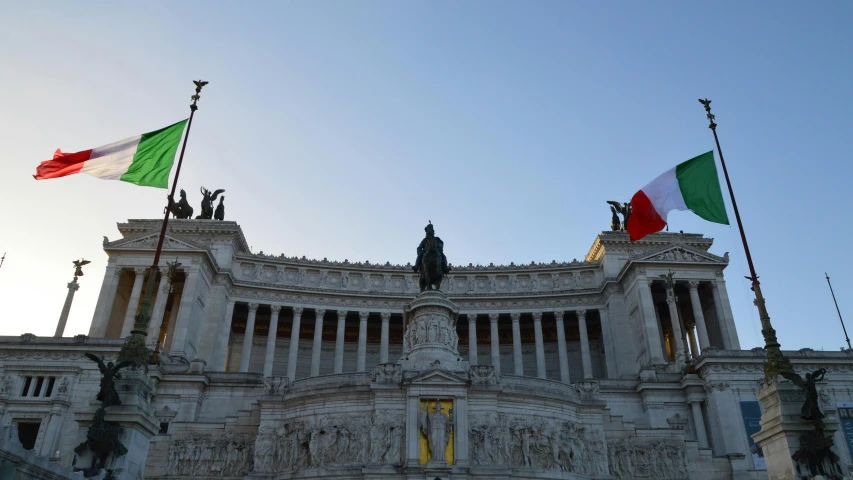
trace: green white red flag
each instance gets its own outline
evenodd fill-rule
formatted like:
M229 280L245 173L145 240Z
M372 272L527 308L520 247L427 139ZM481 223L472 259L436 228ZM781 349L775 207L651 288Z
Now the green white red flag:
M690 210L703 219L713 222L729 225L712 150L669 169L645 186L631 198L631 211L626 228L632 241L639 240L649 234L663 230L666 226L668 213L673 210Z
M118 180L144 186L167 188L168 179L187 120L186 119L158 130L138 135L104 146L72 153L66 153L56 150L53 159L44 161L37 167L37 173L33 176L37 180L56 178L79 173L85 173L101 179Z

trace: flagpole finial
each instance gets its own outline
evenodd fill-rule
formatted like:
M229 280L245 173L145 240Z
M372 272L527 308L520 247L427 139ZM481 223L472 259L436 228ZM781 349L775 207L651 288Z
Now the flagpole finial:
M714 121L715 117L711 112L711 106L710 108L711 100L705 99L699 99L699 102L702 103L707 113L707 117L709 120L709 127L714 131L717 125Z
M200 98L200 93L202 88L210 82L207 81L197 80L192 82L196 85L195 95L191 96L191 98L193 101L190 107L193 111L197 110L197 102Z

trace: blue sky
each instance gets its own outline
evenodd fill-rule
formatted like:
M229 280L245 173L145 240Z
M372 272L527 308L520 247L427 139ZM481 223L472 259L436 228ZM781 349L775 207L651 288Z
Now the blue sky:
M73 271L70 262L82 256L90 260L65 335L87 332L106 263L100 237L117 238L116 221L160 217L165 191L81 176L38 182L30 178L36 166L57 148L75 152L164 126L186 116L194 78L208 80L193 127L180 182L197 208L199 185L226 189L227 218L240 222L254 251L340 260L404 263L412 260L427 219L435 224L451 264L580 260L611 217L605 200L625 200L660 172L715 147L698 97L712 98L722 143L773 322L783 347L836 350L845 343L823 273L828 270L842 309L853 322L849 203L853 54L853 5L849 2L660 2L389 2L4 2L0 2L0 201L5 206L0 251L9 252L0 273L0 335L52 335ZM726 278L743 348L763 343L746 281L747 267L736 228L707 223L684 211L670 215L670 228L715 237L714 253L732 252Z

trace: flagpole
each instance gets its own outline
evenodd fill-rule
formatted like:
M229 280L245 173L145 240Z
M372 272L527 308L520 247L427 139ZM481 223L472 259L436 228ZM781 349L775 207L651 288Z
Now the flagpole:
M848 345L848 349L853 350L853 346L852 348L849 336L847 334L846 328L843 321L842 315L841 315L833 289L831 285L830 278L826 272L825 273L826 279L828 283L837 311L843 330L845 334L846 341Z
M767 355L767 359L765 363L765 379L769 382L774 380L777 375L790 376L797 375L793 370L789 361L781 351L781 347L777 339L775 330L772 326L770 319L760 287L760 283L753 262L745 233L724 159L716 129L715 116L711 112L710 104L712 100L704 99L699 99L706 111L710 129L712 130L724 175L727 185L750 271L750 278L755 296L754 303L758 309Z
M147 331L150 320L150 312L156 277L159 270L158 265L167 228L170 212L168 206L172 204L194 115L198 108L196 103L200 98L200 91L208 82L199 80L194 82L196 86L195 93L191 98L192 102L190 106L191 111L178 161L176 172L168 199L166 210L152 264L149 268L146 287L139 313L136 317L131 334L119 353L119 360L132 362L134 367L141 366L146 369L151 359L146 343Z

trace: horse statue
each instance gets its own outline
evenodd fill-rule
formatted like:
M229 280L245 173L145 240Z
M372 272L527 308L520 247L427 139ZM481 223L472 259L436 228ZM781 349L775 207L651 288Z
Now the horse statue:
M181 200L177 203L174 202L174 198L170 195L168 198L168 211L172 213L174 218L183 219L187 219L192 218L193 209L187 200L185 191L181 188L180 193Z
M440 290L441 283L443 278L450 270L446 257L443 252L443 241L438 237L434 235L434 229L431 221L425 229L426 236L417 248L418 257L413 267L413 271L419 274L419 284L421 293L427 290Z
M196 219L213 219L214 210L212 204L212 202L216 200L217 196L226 191L223 189L219 189L215 190L212 194L209 190L204 187L200 187L200 192L202 193L203 197L201 208L201 214L196 217Z

